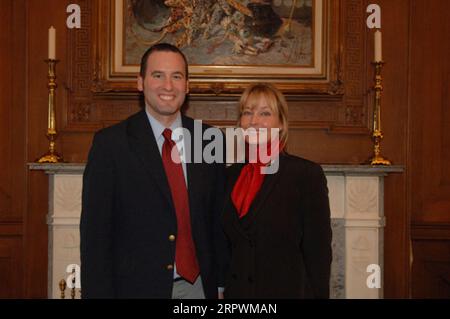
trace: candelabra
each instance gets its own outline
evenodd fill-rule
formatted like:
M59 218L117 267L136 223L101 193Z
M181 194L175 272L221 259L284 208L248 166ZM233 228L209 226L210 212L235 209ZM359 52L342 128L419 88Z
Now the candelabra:
M52 59L48 59L44 61L48 64L48 85L47 83L48 91L48 126L46 135L49 141L49 149L46 154L45 154L36 161L42 163L56 163L63 162L63 157L56 152L55 147L57 136L56 126L55 107L55 91L57 86L56 81L56 64L60 60Z
M381 155L381 142L383 138L383 134L381 128L381 96L383 88L382 83L382 77L381 72L384 62L380 61L371 63L375 66L375 84L374 88L375 94L375 100L373 116L372 138L374 145L374 154L369 160L370 165L391 165L390 161Z

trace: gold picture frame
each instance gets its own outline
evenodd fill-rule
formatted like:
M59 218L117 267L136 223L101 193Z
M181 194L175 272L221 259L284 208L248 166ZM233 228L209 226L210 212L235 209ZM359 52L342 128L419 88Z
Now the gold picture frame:
M301 1L312 1L311 43L311 56L310 63L299 65L285 63L271 64L259 64L241 63L222 65L215 62L210 64L191 63L189 67L190 77L190 94L223 95L240 93L250 82L269 81L288 94L339 95L343 94L340 65L339 34L340 0L297 0ZM130 18L131 4L137 2L128 0L98 0L96 8L95 21L97 28L95 36L94 54L95 58L94 71L93 92L101 94L110 94L132 92L136 92L136 76L139 71L139 62L136 57L131 63L126 54L134 53L127 47L130 37L130 25L126 24ZM241 56L250 61L248 57L241 53ZM184 2L189 2L189 0L174 0ZM186 44L183 49L191 49ZM289 0L295 5L295 0ZM238 56L234 61L240 61ZM223 52L224 57L229 53ZM282 23L286 24L285 18Z

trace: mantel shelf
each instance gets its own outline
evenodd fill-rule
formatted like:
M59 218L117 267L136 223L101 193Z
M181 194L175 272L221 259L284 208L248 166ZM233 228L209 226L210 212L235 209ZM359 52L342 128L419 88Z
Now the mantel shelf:
M355 174L360 175L360 174L369 175L386 175L390 173L400 173L404 171L404 167L402 165L380 166L346 164L326 164L321 166L327 175L351 175ZM83 173L85 167L85 163L60 163L54 164L42 163L28 163L29 168L32 170L40 170L44 171L48 174L78 174Z

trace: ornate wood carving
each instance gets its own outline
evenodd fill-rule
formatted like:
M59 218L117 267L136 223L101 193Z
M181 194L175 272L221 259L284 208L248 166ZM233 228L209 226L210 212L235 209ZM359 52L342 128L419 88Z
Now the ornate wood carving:
M357 126L366 127L367 106L364 99L367 88L365 77L365 66L367 62L365 58L365 43L364 39L365 23L365 18L363 14L364 10L364 1L358 0L346 0L344 3L344 8L346 15L344 19L344 34L345 56L344 65L345 93L344 98L345 102L345 126Z

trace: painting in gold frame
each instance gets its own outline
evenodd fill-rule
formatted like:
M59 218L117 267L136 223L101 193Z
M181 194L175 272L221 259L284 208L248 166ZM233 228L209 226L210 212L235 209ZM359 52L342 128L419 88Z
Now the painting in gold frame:
M270 81L287 93L339 94L339 59L338 44L339 0L279 0L265 1L231 0L214 1L202 0L195 3L210 3L201 16L186 12L186 5L192 4L192 0L141 1L137 0L98 0L97 63L98 72L102 85L99 91L118 92L135 90L135 78L139 70L140 56L152 43L167 42L175 44L181 48L189 60L190 83L191 93L223 94L240 92L249 82L260 81ZM175 10L181 2L184 6L181 12ZM189 17L189 24L184 21L185 17ZM224 9L220 4L229 5ZM209 29L210 25L217 25Z

